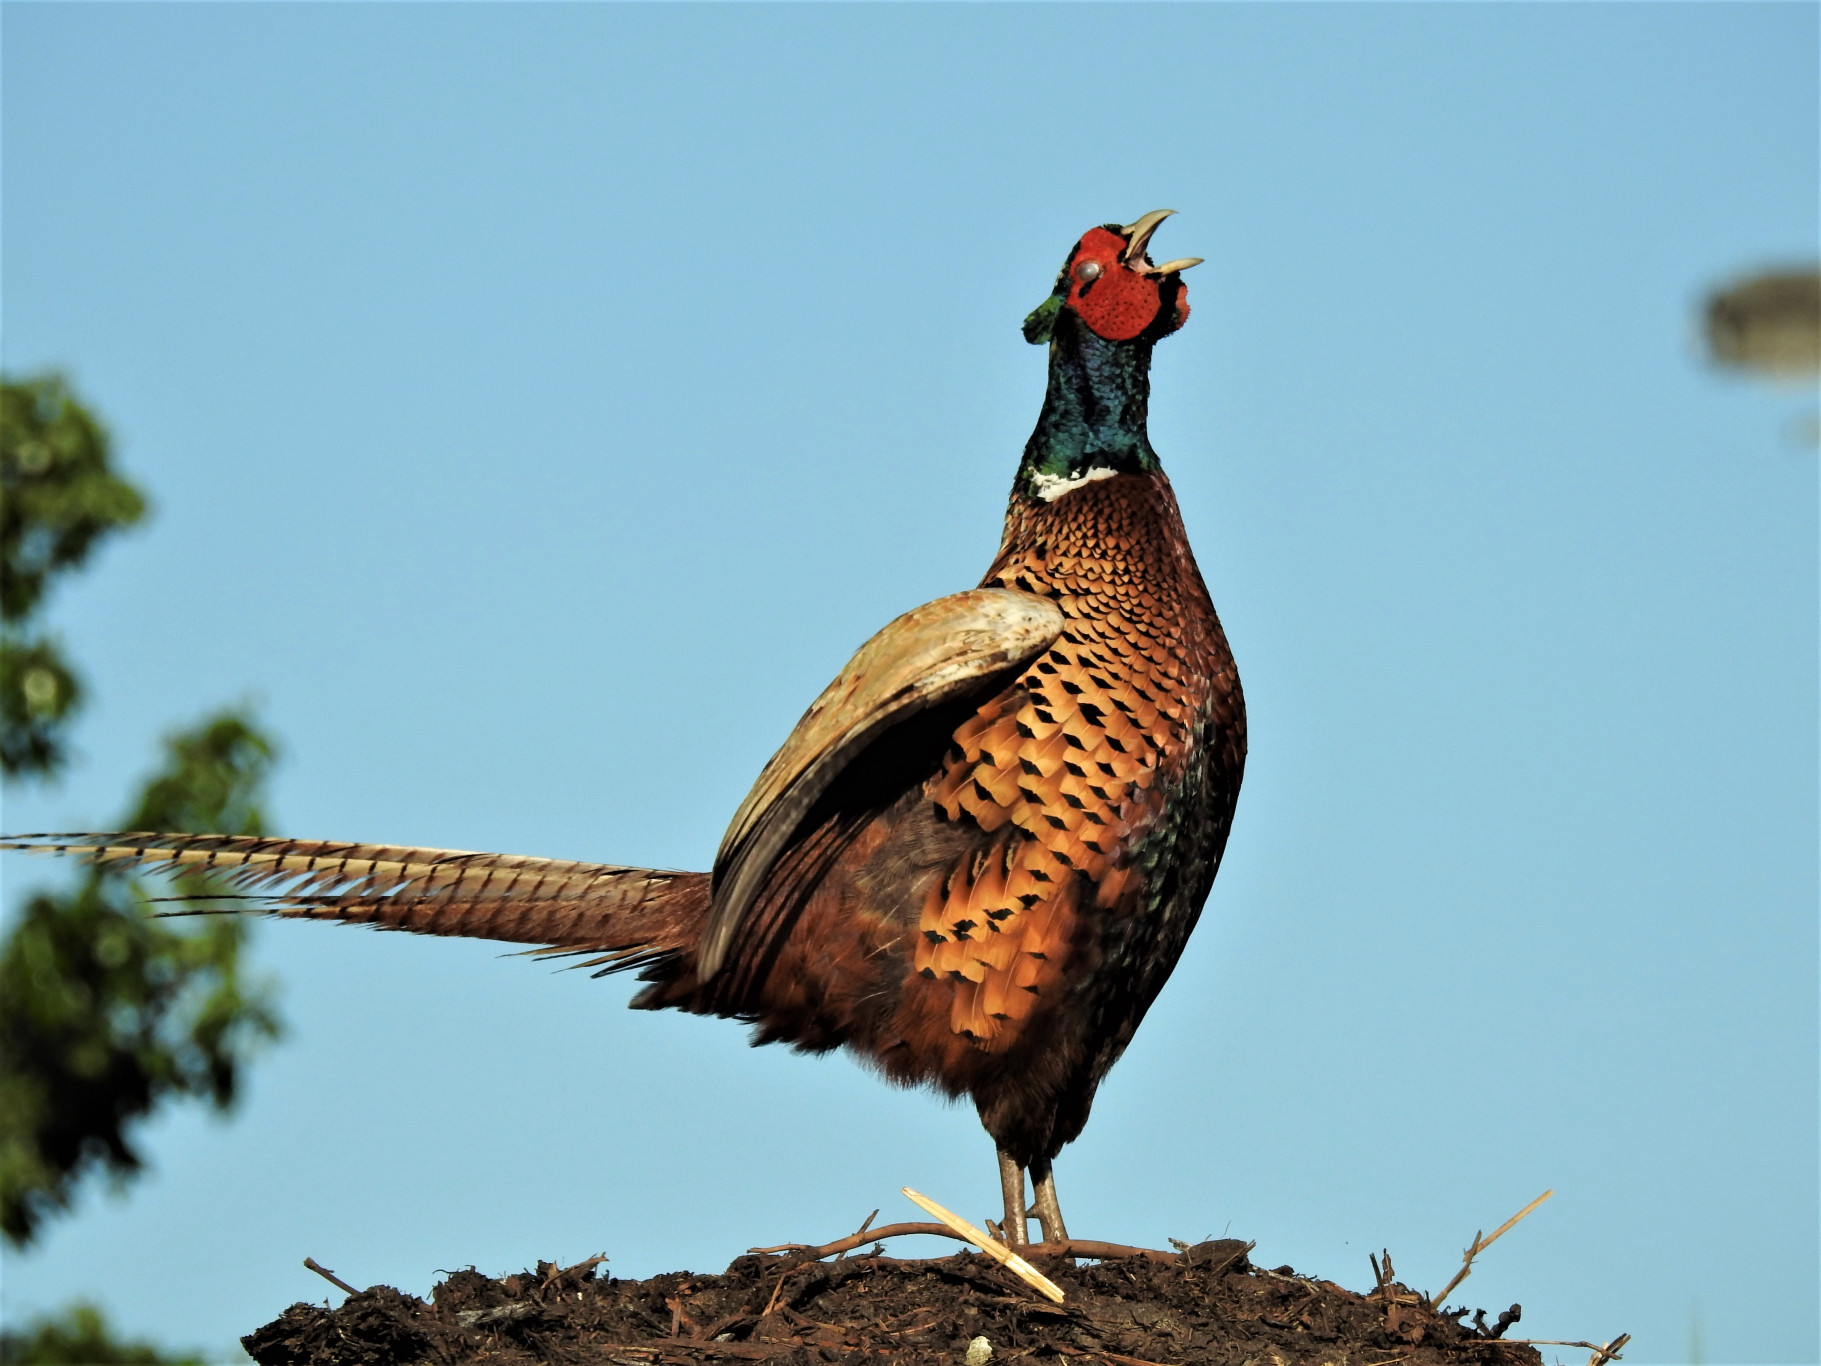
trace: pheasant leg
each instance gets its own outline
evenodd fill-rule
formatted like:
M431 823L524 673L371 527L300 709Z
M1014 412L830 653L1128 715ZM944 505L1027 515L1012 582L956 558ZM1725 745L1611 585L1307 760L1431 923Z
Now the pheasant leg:
M1052 1165L1046 1160L1030 1169L1034 1180L1034 1202L1032 1211L1039 1219L1044 1243L1059 1243L1068 1241L1068 1237L1059 1206Z
M1013 1248L1021 1248L1029 1245L1027 1220L1028 1216L1025 1199L1025 1169L1002 1149L997 1152L1004 1207L1003 1231L1007 1245Z

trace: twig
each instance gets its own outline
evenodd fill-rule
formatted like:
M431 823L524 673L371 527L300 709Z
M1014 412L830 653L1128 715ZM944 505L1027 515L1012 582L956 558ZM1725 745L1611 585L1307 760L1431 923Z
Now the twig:
M1064 1292L1023 1258L938 1203L905 1186L901 1191L906 1197L936 1217L966 1240L973 1243L1047 1298L1058 1304L1065 1302Z
M854 1236L859 1237L867 1232L880 1211L876 1208L864 1221ZM845 1251L838 1256L837 1260L845 1259Z
M807 1261L785 1269L781 1273L768 1302L761 1314L761 1318L771 1314L778 1304L784 1283L791 1275L807 1267L816 1264L812 1261Z
M303 1261L304 1266L330 1282L349 1295L354 1295L360 1293L355 1287L340 1279L334 1273L315 1262L313 1258L307 1256Z
M1394 1279L1395 1273L1391 1256L1387 1249L1382 1251L1382 1266L1379 1257L1368 1254L1377 1281L1376 1292L1385 1306L1386 1332L1397 1333L1403 1324L1403 1311L1405 1306L1412 1306L1421 1302L1417 1296L1401 1289Z
M1628 1332L1603 1345L1585 1341L1526 1339L1502 1339L1517 1345L1549 1345L1566 1346L1587 1349L1594 1353L1587 1366L1599 1366L1606 1361L1619 1359L1623 1348L1630 1340L1631 1336Z
M889 1225L849 1236L824 1245L788 1244L747 1249L750 1253L769 1254L793 1252L807 1252L817 1259L859 1247L870 1241L899 1236L922 1234L955 1238L960 1237L945 1225L933 1223L903 1223Z
M902 1336L915 1332L924 1332L940 1319L942 1311L934 1306L924 1305L887 1321L879 1327L880 1331L892 1336ZM888 1325L898 1323L903 1320L913 1320L925 1314L932 1314L937 1317L926 1323L908 1323L901 1327L892 1327Z
M548 1263L550 1268L539 1288L546 1288L560 1277L588 1270L610 1259L605 1254L597 1254L569 1267L563 1267L554 1261Z
M1473 1262L1477 1256L1554 1194L1550 1188L1497 1228L1489 1237L1484 1237L1477 1231L1470 1247L1464 1250L1462 1267L1440 1293L1432 1297L1431 1302L1439 1310L1448 1295L1471 1274Z
M757 1254L806 1253L815 1260L846 1252L870 1242L901 1236L923 1235L944 1237L970 1243L974 1240L941 1223L907 1222L868 1229L823 1245L793 1244L749 1248L748 1252ZM1070 1256L1100 1259L1136 1256L1171 1265L1180 1260L1178 1253L1161 1250L1093 1240L1071 1239L1057 1242L1030 1245L1025 1252L1038 1255Z
M1166 1251L1092 1240L1070 1239L1052 1243L1031 1244L1024 1250L1032 1255L1082 1257L1096 1259L1105 1259L1136 1256L1164 1264L1174 1264L1182 1260L1178 1254Z
M691 1283L680 1287L677 1295L665 1298L665 1304L672 1312L670 1336L674 1338L682 1336L681 1330L687 1326L689 1332L689 1340L701 1340L712 1335L703 1333L700 1326L683 1306L683 1296L691 1287Z
M596 1344L599 1350L609 1353L630 1352L654 1357L661 1352L676 1350L760 1361L794 1350L789 1344L763 1344L744 1342L699 1341L671 1337L640 1344L620 1344L604 1343Z

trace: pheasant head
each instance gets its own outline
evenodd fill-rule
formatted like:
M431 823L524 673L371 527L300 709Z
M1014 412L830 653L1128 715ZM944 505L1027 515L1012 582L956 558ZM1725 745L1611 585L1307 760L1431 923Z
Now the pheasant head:
M1150 238L1173 210L1156 210L1123 227L1111 224L1093 228L1083 235L1065 261L1050 297L1026 318L1023 331L1031 343L1050 342L1064 311L1106 341L1130 341L1147 334L1154 340L1181 327L1189 312L1180 272L1201 263L1201 258L1185 257L1155 265L1147 254Z
M1173 210L1156 210L1125 226L1110 224L1088 230L1071 251L1048 298L1026 318L1022 329L1028 342L1050 344L1049 378L1044 407L1026 449L1014 491L1046 503L1092 479L1118 473L1151 472L1161 468L1146 432L1152 344L1183 326L1189 310L1181 272L1201 262L1190 256L1155 265L1147 252L1152 236Z

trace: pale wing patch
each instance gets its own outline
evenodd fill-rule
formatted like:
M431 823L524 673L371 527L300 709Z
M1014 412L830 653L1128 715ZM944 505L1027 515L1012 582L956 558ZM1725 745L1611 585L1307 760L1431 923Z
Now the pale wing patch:
M888 727L934 705L964 693L984 679L1025 665L1057 639L1065 623L1061 611L1047 599L1007 589L980 588L938 599L896 619L865 644L805 714L777 754L768 763L732 821L716 858L713 909L697 966L704 981L718 972L740 923L803 816L852 759Z

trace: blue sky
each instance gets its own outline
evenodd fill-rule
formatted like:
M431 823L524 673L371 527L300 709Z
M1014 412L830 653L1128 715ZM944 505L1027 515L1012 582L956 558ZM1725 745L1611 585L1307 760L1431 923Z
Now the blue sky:
M1229 1234L1258 1240L1257 1257L1362 1287L1380 1247L1415 1286L1439 1289L1468 1241L1550 1186L1557 1196L1488 1255L1460 1293L1551 1339L1637 1335L1632 1360L1789 1363L1817 1360L1817 458L1791 437L1814 398L1713 373L1693 325L1702 290L1743 270L1817 254L1817 9L1814 5L7 6L4 11L5 365L65 368L106 416L157 512L51 608L93 688L79 767L57 791L8 794L8 828L91 828L115 817L163 731L217 703L253 697L286 746L273 804L284 832L701 868L758 767L851 649L895 613L978 580L1042 389L1042 356L1017 331L1081 230L1168 205L1159 250L1197 256L1190 325L1157 351L1152 429L1240 663L1253 751L1227 862L1198 935L1057 1174L1072 1230L1133 1243ZM992 1148L969 1111L886 1088L850 1062L750 1049L734 1024L621 1010L632 987L503 957L498 946L270 925L256 939L291 1026L228 1124L181 1112L150 1127L154 1174L119 1198L99 1189L4 1276L7 1318L87 1294L131 1330L214 1350L323 1286L299 1261L422 1293L442 1268L609 1254L616 1275L718 1269L747 1246L836 1236L909 1184L976 1218L995 1207ZM58 871L9 861L8 902Z

